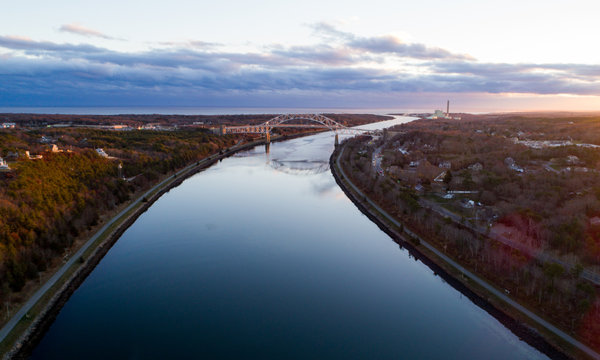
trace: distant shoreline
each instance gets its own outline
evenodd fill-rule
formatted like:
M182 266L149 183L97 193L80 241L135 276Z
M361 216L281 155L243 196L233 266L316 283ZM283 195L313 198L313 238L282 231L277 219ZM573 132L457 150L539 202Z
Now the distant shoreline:
M156 114L165 115L250 115L273 114L296 113L363 114L386 115L401 112L401 110L394 108L331 108L309 107L193 107L81 107L0 107L0 116L3 114L35 114L66 115L152 115ZM424 112L429 111L426 109L411 109L406 112Z

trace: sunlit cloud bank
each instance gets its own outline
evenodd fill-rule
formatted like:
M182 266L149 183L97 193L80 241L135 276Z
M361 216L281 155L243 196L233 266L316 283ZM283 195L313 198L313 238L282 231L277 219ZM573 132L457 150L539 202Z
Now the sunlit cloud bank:
M200 40L178 41L157 43L142 52L117 51L90 43L59 43L5 35L0 37L0 106L125 106L129 105L192 106L268 106L395 107L412 108L429 107L446 97L462 100L464 109L476 109L485 101L489 110L516 106L530 109L559 108L558 98L566 106L591 110L600 95L600 66L581 64L482 63L467 54L461 54L419 43L406 43L393 36L363 37L339 30L328 24L313 24L314 44L290 45L272 44L247 51L233 50L224 45ZM113 39L99 31L72 24L62 26L61 30L92 38Z

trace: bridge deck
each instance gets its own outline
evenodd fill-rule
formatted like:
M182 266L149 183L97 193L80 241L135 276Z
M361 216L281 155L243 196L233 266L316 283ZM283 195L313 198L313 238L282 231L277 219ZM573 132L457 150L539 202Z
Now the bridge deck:
M352 134L362 134L381 135L381 130L373 130L349 128L331 119L319 114L282 114L264 123L255 125L232 126L224 127L223 129L223 133L239 133L269 134L273 128L299 128L322 129L327 129L337 132L335 133ZM293 120L301 120L314 122L317 124L285 124L283 123Z

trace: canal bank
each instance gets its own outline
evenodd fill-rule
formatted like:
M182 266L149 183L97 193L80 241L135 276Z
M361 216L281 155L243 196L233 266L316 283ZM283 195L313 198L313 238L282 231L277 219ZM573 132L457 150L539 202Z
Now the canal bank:
M26 357L43 336L67 301L127 229L163 195L178 186L190 177L239 152L246 151L255 147L268 144L264 138L232 147L191 164L164 179L133 201L123 210L111 219L85 243L78 250L63 267L62 267L32 296L0 331L2 346L9 350L3 355L3 359ZM273 137L269 141L274 143L314 134L315 132Z
M572 356L599 359L600 357L594 350L574 339L562 331L519 304L485 281L461 266L419 236L408 229L405 224L401 224L366 196L357 186L352 183L345 173L340 163L340 159L345 148L343 144L335 149L330 158L330 165L331 171L338 185L359 209L402 247L406 247L417 258L423 262L453 287L462 293L525 341L550 357L560 359ZM569 356L558 348L568 349ZM531 323L534 327L526 324Z

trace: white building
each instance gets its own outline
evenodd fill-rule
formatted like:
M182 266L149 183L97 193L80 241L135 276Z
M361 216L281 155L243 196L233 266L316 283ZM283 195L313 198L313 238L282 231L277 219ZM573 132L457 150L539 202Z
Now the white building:
M101 148L99 148L95 149L95 150L99 156L106 158L108 158L109 157L107 153Z
M28 159L33 160L38 160L43 158L43 155L31 155L29 151L25 151L25 154Z
M447 171L444 171L438 175L434 180L436 182L444 182L444 178L446 177Z
M515 172L523 173L524 171L524 169L518 166L515 162L511 157L507 157L504 161L505 165L512 170L517 171Z
M568 155L567 158L567 163L572 164L577 164L581 161L580 160L577 156L572 155Z
M438 165L439 168L450 169L451 169L452 165L450 161L442 161L444 162L440 162Z
M479 171L483 170L483 165L481 163L477 162L477 163L472 164L468 166L468 169L475 171Z
M6 171L10 170L10 168L4 159L0 157L0 171Z
M7 122L3 122L5 123L0 124L0 128L6 129L9 128L14 128L16 127L16 123Z

